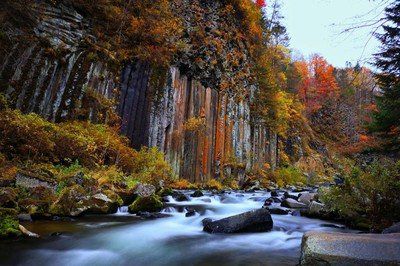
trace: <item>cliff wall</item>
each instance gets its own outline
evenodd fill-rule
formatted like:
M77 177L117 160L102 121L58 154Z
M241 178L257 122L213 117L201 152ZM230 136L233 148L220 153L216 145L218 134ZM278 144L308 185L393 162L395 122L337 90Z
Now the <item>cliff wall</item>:
M58 122L70 119L89 119L95 122L104 122L103 103L108 99L114 103L115 111L121 116L121 132L131 140L132 146L138 149L142 146L155 146L164 151L175 170L176 174L193 182L199 182L222 176L237 178L243 182L245 171L268 162L274 167L277 161L277 137L261 124L255 122L250 112L250 86L242 89L247 92L240 97L232 90L220 90L214 86L215 82L206 76L207 82L202 82L202 75L193 75L197 70L196 66L189 70L189 56L184 54L184 65L179 63L167 70L167 80L163 88L155 89L150 83L152 68L147 62L127 62L122 69L115 69L106 58L95 57L90 47L85 44L85 38L91 38L89 22L74 9L62 5L54 6L42 4L37 12L31 40L18 40L18 34L11 37L14 41L1 54L0 68L1 84L0 92L6 94L12 105L26 113L35 112L50 120ZM92 100L101 96L105 99ZM10 29L15 34L16 30Z

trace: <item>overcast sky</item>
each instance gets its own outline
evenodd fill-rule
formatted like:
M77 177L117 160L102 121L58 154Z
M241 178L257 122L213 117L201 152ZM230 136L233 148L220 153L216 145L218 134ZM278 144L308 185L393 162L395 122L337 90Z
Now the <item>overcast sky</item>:
M290 47L297 50L307 58L311 53L318 53L325 57L331 63L336 66L341 67L345 66L347 60L354 64L361 59L363 63L372 57L372 54L378 51L379 43L375 38L370 38L370 33L373 28L360 29L351 34L340 34L347 26L356 21L361 21L383 16L383 7L379 5L379 1L359 0L281 0L282 6L281 14L285 17L283 21L291 38Z

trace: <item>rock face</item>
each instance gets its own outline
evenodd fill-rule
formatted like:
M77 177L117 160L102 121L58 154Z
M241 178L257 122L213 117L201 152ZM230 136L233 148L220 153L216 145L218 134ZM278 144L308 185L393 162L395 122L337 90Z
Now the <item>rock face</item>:
M236 97L232 87L220 92L215 85L219 77L234 72L236 68L228 64L222 69L212 67L211 60L202 60L208 65L203 68L198 65L194 67L194 59L205 54L183 54L176 64L167 70L167 79L164 87L156 90L150 84L151 75L153 71L147 62L133 62L122 67L122 74L108 66L107 58L94 57L92 50L87 48L86 40L96 43L91 33L90 20L73 8L62 5L49 5L42 1L38 1L38 8L32 12L36 25L32 31L32 39L29 43L16 41L10 44L10 48L1 51L0 74L6 85L0 87L0 93L4 93L11 102L13 107L20 109L24 112L35 112L52 121L61 121L69 119L83 118L101 122L104 115L102 107L94 100L100 97L116 100L116 110L122 119L121 132L130 138L133 147L155 146L164 151L176 174L182 178L188 178L192 182L202 182L221 175L238 179L243 182L245 172L254 165L268 162L274 168L277 161L277 136L261 124L254 121L250 111L251 97L255 88L249 85L247 79L243 79L243 97ZM210 38L228 24L232 26L228 21L234 19L221 15L222 6L219 1L212 1L206 4L201 1L190 1L192 5L198 6L201 13L189 9L181 14L186 23L208 23L212 29L208 34ZM246 49L244 43L228 43L223 51L228 59L232 53L243 56L241 69L246 67ZM205 125L196 130L190 130L185 126L190 119L196 119ZM237 158L237 165L224 163L231 157ZM62 50L61 54L49 54L49 50ZM50 47L43 47L42 42L49 43ZM198 15L203 17L197 22ZM197 53L203 49L196 49Z
M252 232L266 232L271 230L273 226L273 222L270 214L268 210L264 209L260 209L251 211L219 220L215 221L211 221L210 219L203 219L203 230L209 233L229 233Z
M96 121L98 113L96 105L91 101L93 93L103 95L107 98L113 97L113 91L116 86L115 75L107 68L107 63L101 60L91 60L92 55L89 50L81 47L85 38L91 38L88 20L72 8L63 5L51 6L43 3L45 1L37 1L42 3L37 5L36 9L32 11L32 16L36 18L37 25L33 30L36 38L29 42L18 42L13 44L6 54L0 56L3 60L0 64L0 74L8 86L4 86L0 91L6 94L13 106L25 112L35 112L52 121L57 121L75 118L78 112L82 116L81 107L86 108L86 117ZM42 45L41 41L50 42L51 48ZM57 56L53 54L58 50L63 50L62 55ZM87 93L89 88L92 93Z
M353 234L335 233L313 232L308 232L303 236L301 257L300 264L303 265L400 265L400 234L390 234L386 235L372 234Z
M245 170L255 164L271 160L275 161L277 156L269 151L275 151L275 141L266 141L276 136L262 127L251 127L250 99L243 99L237 102L227 93L220 92L212 88L205 88L200 81L192 79L184 75L175 67L170 68L166 85L157 101L150 101L146 95L151 94L151 88L147 87L149 71L141 64L126 66L121 83L121 94L119 110L123 123L121 131L131 139L133 147L138 148L142 146L155 146L166 153L167 158L178 175L182 177L190 177L190 182L203 182L224 172L225 176L232 176L244 181ZM221 165L225 157L234 154L241 166ZM185 125L190 119L203 122L200 128L188 130ZM258 161L252 161L249 154L255 154Z
M21 30L16 26L10 30L33 38L28 42L19 41L18 36L9 35L13 38L7 48L0 51L0 75L5 85L0 87L0 93L4 93L11 102L11 107L20 109L25 113L34 112L52 121L60 121L78 119L88 119L94 122L106 122L108 111L100 102L115 102L115 108L111 108L121 117L121 132L129 138L134 149L144 146L156 147L165 152L167 160L171 163L176 175L195 183L201 183L220 176L236 179L242 186L247 169L267 163L274 169L278 161L278 138L273 129L269 129L253 116L250 108L256 88L251 82L249 53L244 43L231 32L241 32L235 25L239 25L234 16L227 15L224 1L197 1L182 1L183 11L179 13L188 29L188 39L182 40L195 46L181 54L173 65L165 70L166 82L159 88L154 88L150 80L155 71L148 62L134 61L113 68L111 57L100 56L89 47L87 41L96 44L91 27L91 19L70 6L61 5L54 1L51 5L44 1L37 1L37 7L32 12L34 28ZM200 48L193 38L193 28L203 28L207 41L200 40ZM240 87L240 95L235 85L221 81L222 75L230 81L241 73L236 86ZM189 121L198 121L199 128L186 127ZM213 46L214 41L220 41L220 48ZM226 58L233 58L236 63L232 65ZM225 84L226 88L221 89L220 83ZM235 163L228 162L235 157ZM296 157L304 156L302 152Z

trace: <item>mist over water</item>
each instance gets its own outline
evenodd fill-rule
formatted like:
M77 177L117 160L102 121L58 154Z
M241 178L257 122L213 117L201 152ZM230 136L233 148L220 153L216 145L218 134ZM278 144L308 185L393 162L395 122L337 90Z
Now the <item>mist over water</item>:
M78 226L85 229L72 234L66 234L59 237L51 238L36 245L15 250L15 254L8 257L10 263L20 265L169 265L241 265L245 264L280 265L295 265L298 261L300 254L300 246L303 233L310 230L337 231L343 232L348 230L323 226L328 222L289 215L273 215L274 227L271 232L224 235L211 235L202 231L203 227L201 221L205 218L219 219L262 207L264 200L270 196L270 192L243 193L232 192L219 195L214 195L207 193L202 197L183 202L177 202L171 197L167 207L161 212L171 217L149 220L138 221L137 217L128 213L126 208L120 208L118 213L107 217L106 221L78 222ZM185 213L190 209L196 210L196 215L191 217L185 217ZM190 195L188 190L185 194Z

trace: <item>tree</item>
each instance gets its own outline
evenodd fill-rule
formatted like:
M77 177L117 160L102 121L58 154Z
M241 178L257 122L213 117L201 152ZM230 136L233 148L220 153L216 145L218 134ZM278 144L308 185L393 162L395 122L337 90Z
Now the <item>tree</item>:
M381 42L381 52L375 55L375 65L383 71L378 76L379 84L382 90L382 95L377 98L378 111L374 115L374 121L371 126L372 131L380 132L394 140L396 143L400 142L399 132L400 128L400 2L396 1L385 9L386 15L386 19L391 22L383 25L384 33L376 35Z
M265 7L266 5L266 4L265 0L256 0L256 5L261 8Z
M334 100L338 95L338 86L334 74L334 67L327 62L321 55L314 55L308 62L302 61L293 63L294 73L297 77L298 83L294 85L300 98L307 108L308 113L313 113L317 111L322 107L324 103L330 100Z
M266 13L265 18L265 29L264 33L267 34L266 38L270 44L277 45L282 45L288 47L290 38L287 33L287 28L281 23L284 18L281 14L280 9L281 11L281 5L280 0L274 0L271 4Z

